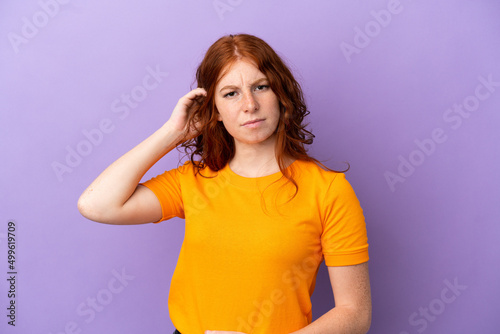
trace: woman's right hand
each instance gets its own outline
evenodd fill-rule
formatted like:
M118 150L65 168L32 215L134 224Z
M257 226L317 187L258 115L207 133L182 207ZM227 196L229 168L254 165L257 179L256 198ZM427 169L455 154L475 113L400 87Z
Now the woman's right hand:
M159 221L162 217L162 209L161 204L155 194L148 188L139 184L146 172L161 158L181 143L198 135L198 130L186 131L188 118L200 105L207 94L204 89L198 88L190 92L181 98L174 109L170 118L163 126L135 147L122 156L105 169L89 186L80 197L78 204L78 209L84 217L97 222L112 224L141 224ZM198 129L202 129L202 125L195 125Z
M179 99L177 104L174 109L170 118L167 122L168 125L176 131L183 134L182 142L186 141L198 136L200 132L202 125L199 121L195 123L196 128L191 127L191 129L187 130L187 122L191 114L200 106L207 94L206 90L202 88L196 88Z

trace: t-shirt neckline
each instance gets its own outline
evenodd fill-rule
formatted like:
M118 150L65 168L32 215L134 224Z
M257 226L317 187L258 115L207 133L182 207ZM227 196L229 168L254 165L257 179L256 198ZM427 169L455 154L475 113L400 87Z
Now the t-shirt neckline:
M225 178L227 178L231 184L245 188L254 187L257 185L261 186L265 186L276 181L282 177L283 175L281 171L269 175L258 177L245 177L235 173L230 167L228 162L225 166L221 171ZM285 169L289 170L291 166L296 166L298 159L297 159Z

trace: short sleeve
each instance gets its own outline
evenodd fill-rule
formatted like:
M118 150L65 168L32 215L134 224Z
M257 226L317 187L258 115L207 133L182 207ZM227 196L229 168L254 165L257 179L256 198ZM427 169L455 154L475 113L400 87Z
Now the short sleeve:
M141 184L152 190L160 202L162 210L162 218L155 223L170 219L174 217L185 218L182 197L181 187L179 177L180 173L178 169L172 169L161 174Z
M323 207L323 232L321 236L321 241L326 266L342 266L353 265L363 263L369 261L367 233L363 211L353 189L345 177L344 173L337 173L335 177L329 186L324 198Z

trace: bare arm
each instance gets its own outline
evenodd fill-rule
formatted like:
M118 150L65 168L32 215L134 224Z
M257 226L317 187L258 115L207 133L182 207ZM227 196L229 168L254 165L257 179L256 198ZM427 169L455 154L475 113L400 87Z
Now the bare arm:
M371 301L371 293L368 269L368 262L356 265L339 267L328 267L329 274L335 299L335 307L307 326L298 331L293 332L293 334L303 334L312 333L319 334L323 333L348 334L365 334L369 330L371 323L371 314L372 310Z
M196 129L187 130L187 120L191 111L198 107L198 99L206 95L206 91L198 87L181 98L174 109L170 118L162 127L138 145L110 165L95 179L79 198L78 207L80 213L88 219L107 224L140 224L158 221L161 217L161 205L152 191L145 187L139 185L140 180L149 169L161 158L181 143L194 137L199 134L199 123Z

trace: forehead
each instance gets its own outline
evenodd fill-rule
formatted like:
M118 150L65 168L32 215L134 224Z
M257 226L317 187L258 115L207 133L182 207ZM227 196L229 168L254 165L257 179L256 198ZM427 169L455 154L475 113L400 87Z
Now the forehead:
M253 61L244 58L238 60L233 63L226 66L221 72L218 82L218 86L230 83L240 82L246 80L253 80L267 77L258 69L258 68Z

